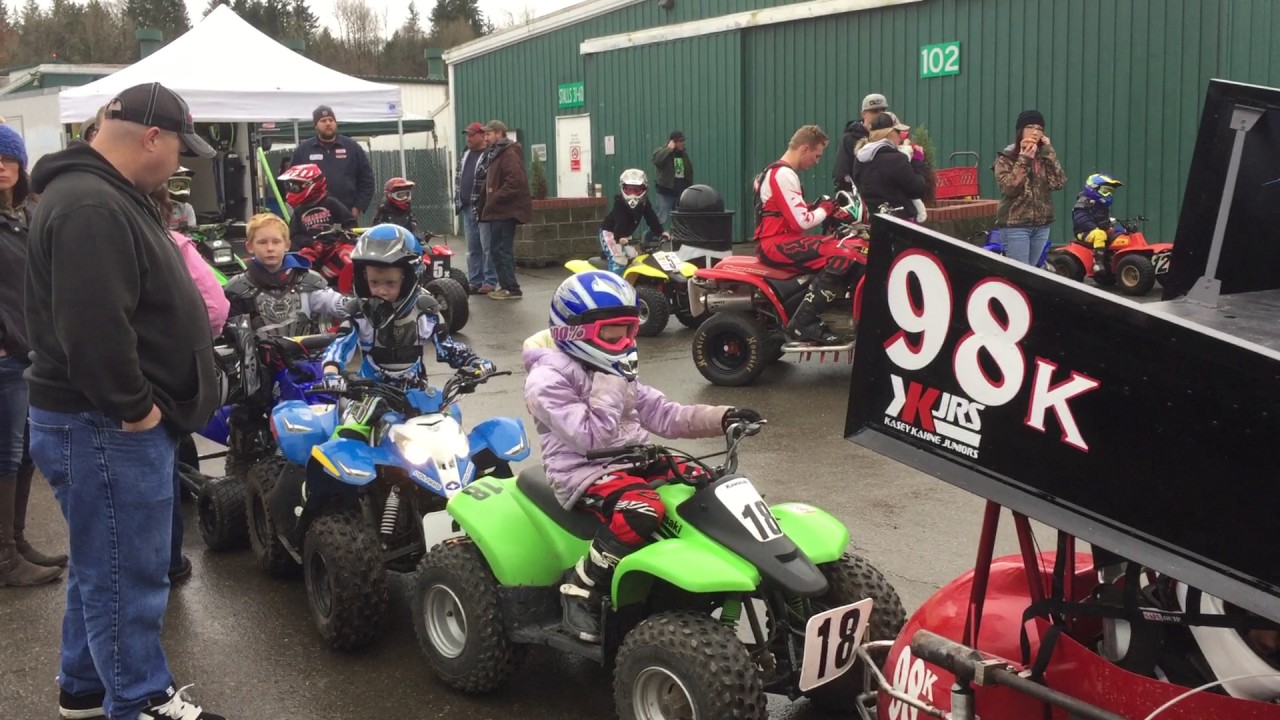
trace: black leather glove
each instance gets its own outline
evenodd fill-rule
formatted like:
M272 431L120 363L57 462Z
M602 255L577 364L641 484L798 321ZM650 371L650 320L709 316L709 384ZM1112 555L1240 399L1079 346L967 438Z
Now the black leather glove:
M726 411L722 419L722 427L726 432L730 426L738 422L757 423L764 419L757 411L747 408L734 408Z

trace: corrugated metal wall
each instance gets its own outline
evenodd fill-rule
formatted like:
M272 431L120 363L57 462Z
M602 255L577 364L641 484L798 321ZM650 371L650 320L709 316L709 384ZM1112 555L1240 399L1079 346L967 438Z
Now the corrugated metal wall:
M1059 218L1054 237L1065 239L1070 207L1082 181L1090 172L1107 171L1128 183L1117 199L1118 215L1150 215L1149 238L1172 239L1205 89L1210 77L1280 86L1280 52L1272 39L1280 34L1280 4L1273 0L930 0L922 3L600 54L588 60L586 74L575 59L582 39L627 31L666 16L647 2L457 66L459 110L480 115L527 114L530 119L508 123L525 128L531 142L554 142L555 85L586 79L587 109L593 114L593 158L600 177L614 176L622 164L647 163L647 154L604 156L603 136L614 133L621 154L638 145L651 152L672 124L684 126L699 180L717 185L740 216L750 213L749 177L781 153L793 129L816 121L834 137L823 162L805 178L811 196L827 190L837 135L865 92L883 92L908 124L928 126L944 166L951 151L979 151L983 195L996 195L990 165L995 153L1012 141L1014 118L1030 106L1041 110L1071 182L1056 198ZM920 79L920 46L947 41L962 43L960 76ZM783 3L706 0L677 3L677 10L706 16ZM741 134L740 157L718 156L726 138ZM720 86L740 67L740 96ZM665 96L638 92L668 86ZM706 116L683 118L678 113L696 110Z

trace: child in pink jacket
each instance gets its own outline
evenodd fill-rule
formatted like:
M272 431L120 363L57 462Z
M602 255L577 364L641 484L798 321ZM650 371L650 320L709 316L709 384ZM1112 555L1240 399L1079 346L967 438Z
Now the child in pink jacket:
M636 381L637 355L635 339L639 326L639 312L633 287L618 276L602 270L571 275L557 290L551 303L550 328L525 340L523 358L526 370L525 399L539 435L547 478L564 507L590 511L604 523L592 541L588 554L569 571L561 588L565 631L588 642L600 642L600 606L618 560L651 540L666 513L660 498L646 483L659 475L644 468L610 468L609 460L588 460L584 454L591 450L649 442L649 432L668 438L701 438L718 436L735 420L759 421L760 417L754 410L708 405L684 405L668 400L660 391Z
M170 236L178 247L192 280L204 301L210 325L211 334L215 337L221 334L228 317L230 304L212 269L200 254L192 239L181 233L170 230ZM166 225L171 211L171 206L167 186L163 186L150 194Z

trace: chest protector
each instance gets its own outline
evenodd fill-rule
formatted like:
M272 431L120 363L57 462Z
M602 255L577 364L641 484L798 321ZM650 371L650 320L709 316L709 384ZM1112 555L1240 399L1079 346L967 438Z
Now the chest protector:
M421 293L412 307L404 316L397 318L381 327L374 325L373 345L368 354L371 361L380 368L390 373L398 373L407 370L422 358L424 344L430 340L419 337L419 320L424 314L433 318L438 316L439 306L429 294Z

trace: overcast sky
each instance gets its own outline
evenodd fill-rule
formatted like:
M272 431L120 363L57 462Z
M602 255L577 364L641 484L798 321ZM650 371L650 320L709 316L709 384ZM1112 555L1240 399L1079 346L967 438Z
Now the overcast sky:
M517 18L523 15L526 9L536 8L533 15L543 15L577 3L583 0L488 0L479 0L479 6L494 24L502 24L506 19L508 13ZM409 0L366 0L379 13L385 12L388 34L402 23L407 15ZM332 14L333 0L309 0L310 7L319 17L322 23L334 27ZM209 0L185 0L194 25L200 18ZM416 0L416 4L423 17L424 29L435 0ZM50 0L43 0L42 4L47 5Z

